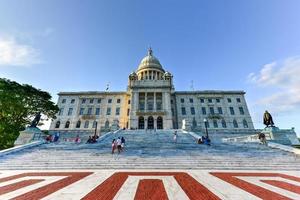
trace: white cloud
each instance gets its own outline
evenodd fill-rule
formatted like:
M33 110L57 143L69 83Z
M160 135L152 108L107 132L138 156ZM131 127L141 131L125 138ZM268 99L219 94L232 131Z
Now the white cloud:
M18 43L14 37L1 37L0 35L0 65L7 66L29 66L35 64L37 64L41 62L39 58L39 51L31 46L30 45L22 44Z
M271 108L275 112L284 112L291 111L295 109L300 108L300 56L288 58L281 62L274 62L267 64L263 66L259 73L250 73L248 76L248 80L253 83L260 88L264 88L267 94L269 94L268 90L276 91L269 95L260 99L257 103L260 105L263 105L267 108Z

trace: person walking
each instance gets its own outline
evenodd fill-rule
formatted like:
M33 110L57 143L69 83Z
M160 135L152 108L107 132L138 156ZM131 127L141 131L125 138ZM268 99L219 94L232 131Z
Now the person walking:
M113 155L116 147L116 140L114 138L112 141L112 145L111 143L112 147L112 153Z
M121 140L119 136L116 142L117 144L118 153L122 152L121 151Z
M121 140L121 150L124 151L125 145L125 139L122 135Z
M258 137L261 143L262 144L267 145L266 137L264 133L259 133L259 136Z
M177 143L177 131L175 131L174 134L173 139L174 143Z

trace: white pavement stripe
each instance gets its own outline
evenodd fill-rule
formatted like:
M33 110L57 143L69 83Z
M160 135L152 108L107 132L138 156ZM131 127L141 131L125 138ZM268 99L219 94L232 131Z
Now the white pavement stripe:
M88 176L83 179L76 182L52 194L47 196L48 197L43 198L43 200L74 200L83 198L83 197L99 185L108 178L114 173L114 171L108 170L103 170L94 173Z
M66 177L58 176L28 176L24 178L17 179L15 180L20 180L37 179L44 179L46 180L29 186L24 187L12 192L2 195L0 195L0 199L11 199L18 196L26 193L36 189L52 183L60 180Z
M184 200L189 200L189 199L185 193L179 185L173 176L129 176L128 178L123 185L116 195L114 199L115 200L134 199L137 189L139 181L143 179L157 179L162 180L169 200L179 200L177 199Z
M241 196L243 200L261 200L261 199L239 188L234 186L231 184L216 177L212 175L207 171L189 171L189 174L213 193L219 197L223 200L241 200Z
M291 183L290 180L285 179L280 177L242 177L238 176L236 177L240 179L256 185L262 187L266 189L282 195L292 199L300 199L300 195L289 191L287 190L282 189L268 184L260 181L261 180L275 180L282 181L286 182Z

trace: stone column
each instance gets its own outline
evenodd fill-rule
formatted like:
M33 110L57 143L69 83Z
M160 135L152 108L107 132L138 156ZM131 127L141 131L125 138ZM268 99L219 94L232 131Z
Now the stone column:
M145 103L144 110L146 113L147 109L147 93L145 91Z
M154 103L153 110L156 111L157 111L156 100L156 92L154 92Z

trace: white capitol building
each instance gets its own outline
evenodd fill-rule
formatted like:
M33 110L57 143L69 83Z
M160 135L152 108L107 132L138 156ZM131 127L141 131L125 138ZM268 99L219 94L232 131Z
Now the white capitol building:
M58 105L60 109L56 119L51 122L50 131L61 132L94 132L97 126L97 132L102 132L120 128L137 129L186 129L202 131L205 129L204 121L207 120L207 127L209 131L218 132L246 132L255 130L253 124L244 95L245 91L223 91L215 90L193 91L176 91L173 84L173 77L171 73L164 70L158 59L154 55L150 48L147 56L143 58L139 65L137 70L129 75L127 90L119 92L103 91L71 92L59 92Z

